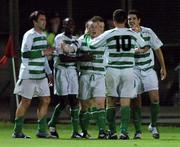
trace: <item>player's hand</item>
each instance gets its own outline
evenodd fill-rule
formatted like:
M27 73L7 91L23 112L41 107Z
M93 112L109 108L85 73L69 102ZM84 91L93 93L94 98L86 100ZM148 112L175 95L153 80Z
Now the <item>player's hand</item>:
M66 53L74 52L74 50L70 45L63 42L60 44L60 47L63 51L63 53L68 54Z
M52 74L48 75L48 81L49 87L53 86L54 84L54 78Z
M54 48L48 48L42 51L44 56L48 56L53 54L54 50Z
M161 68L160 72L161 78L161 80L165 80L167 76L166 68Z
M143 49L137 48L135 50L135 54L142 54L143 53Z
M132 30L136 32L140 32L141 30L142 29L138 26L135 26L135 24L132 28Z

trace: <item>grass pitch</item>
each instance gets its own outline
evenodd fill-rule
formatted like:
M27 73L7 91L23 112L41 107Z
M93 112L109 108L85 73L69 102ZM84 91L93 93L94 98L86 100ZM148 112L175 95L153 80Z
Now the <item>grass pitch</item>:
M75 140L70 139L71 133L71 125L69 124L61 124L57 125L58 130L60 137L59 139L40 139L35 137L37 125L35 124L24 124L23 132L24 130L24 132L32 137L32 139L15 139L11 138L11 136L14 124L8 122L4 123L5 122L0 122L0 147L180 147L180 127L163 126L159 127L160 133L160 138L159 140L153 139L151 135L148 131L147 129L147 125L143 125L142 127L143 133L142 140L133 140L134 130L131 124L130 126L129 133L131 139L129 140L98 140L96 139L98 134L97 127L93 125L90 126L89 131L89 132L93 138L92 140L81 139Z

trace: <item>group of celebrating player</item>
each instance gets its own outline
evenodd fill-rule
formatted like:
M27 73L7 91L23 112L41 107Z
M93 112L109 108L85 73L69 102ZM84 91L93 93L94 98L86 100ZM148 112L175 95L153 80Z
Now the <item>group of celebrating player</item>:
M68 104L70 107L70 112L73 131L71 138L92 138L88 132L89 120L94 119L99 130L98 139L118 139L116 127L116 105L120 102L120 114L121 118L119 139L129 139L128 130L128 126L131 115L135 128L135 132L134 139L141 139L142 135L141 124L141 99L140 95L144 92L148 92L151 103L150 107L151 117L149 128L154 138L159 139L160 136L157 127L157 121L159 110L159 103L158 80L156 72L153 68L154 64L154 51L157 56L161 67L161 80L166 79L166 69L162 52L160 48L163 44L151 29L140 26L140 13L136 10L130 10L127 15L123 9L118 9L113 12L113 18L114 28L104 32L105 24L104 20L99 16L94 16L86 22L84 34L78 38L73 36L75 25L74 19L68 17L63 20L63 33L57 34L54 40L54 45L55 49L49 48L45 32L44 31L46 24L46 17L44 12L40 11L33 12L30 17L34 27L25 33L22 43L21 49L22 61L19 74L19 79L15 87L14 93L21 96L21 100L16 112L15 125L12 136L14 138L31 138L22 132L23 119L26 111L30 105L31 101L33 97L40 97L40 102L37 110L38 124L38 130L36 136L40 138L59 138L58 132L56 126L59 114ZM54 94L58 96L59 103L56 106L48 124L50 133L46 130L47 121L46 117L50 100L50 96L49 83L53 83L54 78ZM47 56L53 56L54 62L53 75L48 63ZM79 133L79 124L82 131L82 133ZM125 27L127 22L130 27ZM106 123L109 127L107 132Z

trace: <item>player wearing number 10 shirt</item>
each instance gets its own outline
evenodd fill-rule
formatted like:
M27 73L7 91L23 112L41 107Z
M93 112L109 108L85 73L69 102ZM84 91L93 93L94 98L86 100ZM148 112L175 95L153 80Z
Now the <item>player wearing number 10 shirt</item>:
M120 111L121 115L120 134L119 139L129 139L128 132L128 125L130 118L130 99L133 98L136 92L135 87L133 71L133 67L135 63L135 59L134 58L135 52L144 52L148 50L144 41L138 34L133 32L129 29L125 27L126 19L127 21L127 16L123 9L118 9L113 12L113 20L115 28L107 31L102 34L96 38L92 40L91 44L94 48L104 46L109 50L109 59L107 69L106 78L107 100L108 101L107 106L107 118L109 130L109 139L116 139L117 137L116 133L115 118L115 104L117 100L121 102L121 109Z

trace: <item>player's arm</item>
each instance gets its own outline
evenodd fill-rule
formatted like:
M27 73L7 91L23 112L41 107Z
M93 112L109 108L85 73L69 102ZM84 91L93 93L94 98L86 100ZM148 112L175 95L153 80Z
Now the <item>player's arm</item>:
M104 46L105 46L106 42L107 39L110 32L108 31L105 32L92 40L90 44L90 48L98 48Z
M150 38L151 47L154 49L155 53L156 56L160 64L161 68L160 70L161 80L164 80L166 78L167 74L165 63L163 54L161 48L162 45L163 47L163 44L156 34L153 32L154 31L150 29L151 40Z
M136 36L137 48L135 49L135 53L138 54L142 54L147 52L150 48L149 44L148 46L147 44L140 35L136 33L135 36Z
M135 49L135 53L138 54L143 54L147 52L150 48L149 46L143 46L145 47L137 48Z
M33 59L38 58L40 58L44 56L51 55L54 50L53 48L47 48L47 46L44 47L47 49L41 50L32 50L32 48L33 40L31 35L27 35L25 34L23 38L21 50L21 53L22 57L27 58Z
M68 63L73 62L77 62L78 60L79 59L75 56L76 57L65 55L67 54L60 54L59 57L60 61L63 62L68 62L66 63L70 62Z
M161 48L159 48L155 50L155 53L157 58L159 62L161 67L160 72L161 76L161 80L162 80L166 79L167 73L164 59L163 54Z
M60 61L63 62L68 62L66 63L70 62L74 62L81 61L85 62L88 61L86 62L91 61L95 58L94 57L92 54L88 53L84 53L78 56L72 57L74 56L69 56L65 54L60 54L59 57Z
M54 84L54 80L52 79L54 79L52 74L52 70L50 69L47 57L45 57L45 71L47 75L48 79L49 86L52 86Z
M76 52L81 45L81 41L75 40L77 41L75 41L70 44L66 44L65 42L61 42L59 45L60 48L62 49L63 53L67 53L65 54L70 53Z

